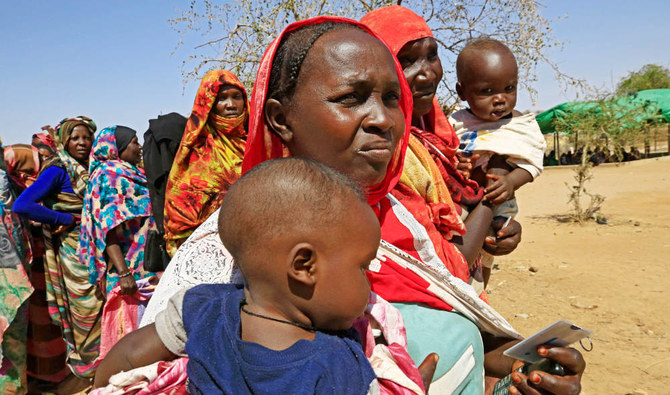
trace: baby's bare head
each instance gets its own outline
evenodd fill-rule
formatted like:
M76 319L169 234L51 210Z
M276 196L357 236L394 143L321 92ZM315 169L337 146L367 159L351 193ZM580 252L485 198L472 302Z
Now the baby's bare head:
M483 120L494 121L511 114L516 104L516 96L518 80L518 67L514 56L510 49L500 41L488 38L478 38L467 44L458 56L456 65L458 82L456 88L461 100L467 101L473 114Z
M255 167L234 183L224 198L219 215L219 234L224 245L240 267L247 280L255 270L249 267L256 259L249 259L251 254L258 255L270 241L289 235L297 237L304 234L328 238L326 230L337 222L341 214L352 201L366 202L365 197L358 186L348 178L333 169L312 160L294 157L267 161Z

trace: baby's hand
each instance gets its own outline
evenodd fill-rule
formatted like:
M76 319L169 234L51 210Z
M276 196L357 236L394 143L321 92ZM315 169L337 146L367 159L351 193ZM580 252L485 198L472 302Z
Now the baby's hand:
M487 174L486 177L494 182L489 185L485 188L485 193L484 200L488 201L495 205L500 205L512 197L514 192L514 186L506 176L491 174Z
M479 154L475 154L469 157L462 156L462 151L457 151L456 154L457 160L458 158L457 170L464 178L469 179L473 168L473 164L476 163L480 155Z

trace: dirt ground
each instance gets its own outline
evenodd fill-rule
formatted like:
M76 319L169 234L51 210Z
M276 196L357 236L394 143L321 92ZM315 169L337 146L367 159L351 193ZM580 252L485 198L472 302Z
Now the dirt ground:
M583 225L556 221L555 216L568 213L566 182L572 182L573 167L555 167L546 169L543 175L516 193L521 213L517 218L523 225L522 243L511 255L495 259L500 269L493 271L489 285L490 301L522 334L528 336L560 318L565 318L579 325L593 330L593 352L583 353L588 364L583 380L583 394L670 394L670 304L663 298L670 284L670 157L642 160L619 165L607 164L594 168L594 177L586 189L607 196L602 211L608 222L603 226L593 222Z

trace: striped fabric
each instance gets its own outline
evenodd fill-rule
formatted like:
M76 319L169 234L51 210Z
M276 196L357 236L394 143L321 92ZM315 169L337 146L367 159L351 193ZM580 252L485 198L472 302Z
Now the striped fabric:
M33 256L31 267L31 280L34 290L29 300L29 320L27 349L28 353L27 363L28 367L28 376L39 381L51 383L58 383L67 377L70 372L66 365L66 348L61 329L51 321L47 306L44 257L45 251L45 243L41 226L30 225Z
M53 322L62 328L64 339L67 345L67 364L75 375L86 378L94 377L100 341L100 318L103 302L96 297L96 286L89 283L88 265L81 264L77 252L80 234L80 224L70 230L58 235L53 235L45 228L46 261L45 276L48 310ZM82 200L75 194L61 192L54 201L45 201L47 207L56 211L80 214L83 204Z

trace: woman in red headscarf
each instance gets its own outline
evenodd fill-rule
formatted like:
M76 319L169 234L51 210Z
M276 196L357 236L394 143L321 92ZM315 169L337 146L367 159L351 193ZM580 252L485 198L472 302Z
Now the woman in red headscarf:
M483 197L483 191L476 182L467 178L470 159L460 158L456 155L459 140L437 102L435 94L443 73L438 51L438 46L428 25L422 17L402 6L389 6L372 11L363 17L362 21L383 38L400 61L412 92L414 104L410 142L410 156L416 156L428 163L428 155L433 159L429 165L437 171L428 172L444 181L451 197L447 203L459 215L465 218ZM446 239L458 244L469 264L471 275L470 282L480 293L483 289L483 275L479 260L479 251L483 246L469 242L480 237L473 234L472 218L466 219L469 234L464 236L462 230L444 225L443 219L449 215L449 210L444 208L444 199L436 199L429 188L424 187L421 178L421 166L411 166L412 161L408 158L403 177L394 194L429 228L435 225ZM484 248L497 255L508 253L517 245L521 227L515 222L504 229L498 229L502 223L494 222L494 226L500 231L499 239L509 239L496 244L493 238L488 238ZM430 211L425 215L420 215L421 198L429 203ZM442 182L432 177L437 190ZM468 208L463 212L462 207Z
M427 325L434 331L426 337L432 344L441 343L454 347L465 338L469 345L478 342L452 372L462 377L450 376L456 384L453 390L474 384L475 391L483 389L482 367L478 370L469 365L471 359L484 359L479 330L508 338L502 347L510 347L510 338L519 336L500 316L481 300L464 279L449 272L447 257L434 247L424 228L400 202L390 194L400 178L408 142L412 100L399 63L387 52L379 52L379 43L365 26L343 18L318 17L290 25L268 48L261 62L252 98L248 143L243 165L243 173L266 160L292 155L314 159L339 170L364 186L368 200L380 220L383 241L378 255L380 261L371 265L369 276L373 291L380 290L383 298L417 306L430 306L437 314L450 315L453 325L438 327ZM174 277L188 276L209 270L212 276L199 282L210 282L216 273L230 271L231 259L202 259L201 242L214 247L217 236L215 213L203 224L209 231L191 239L180 251L187 249L193 254L185 254L183 261L176 256L167 269L147 310L159 295L159 288ZM101 365L99 384L105 383L108 375L120 368L122 350L142 346L140 353L154 353L152 358L138 358L123 370L172 355L158 339L160 328L154 324L144 328L140 334L124 338L110 356L120 359ZM495 359L498 375L509 373L512 360L502 357ZM575 369L576 374L565 379L571 383L578 382L582 370ZM228 254L218 240L221 257ZM409 337L407 343L423 340ZM480 376L478 381L469 375Z
M196 96L192 112L189 118L168 178L165 195L165 230L166 248L169 255L173 256L177 249L210 214L218 209L226 190L240 177L240 167L245 149L246 127L249 108L245 88L236 76L228 71L216 70L208 73L202 80Z

